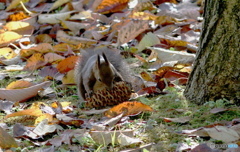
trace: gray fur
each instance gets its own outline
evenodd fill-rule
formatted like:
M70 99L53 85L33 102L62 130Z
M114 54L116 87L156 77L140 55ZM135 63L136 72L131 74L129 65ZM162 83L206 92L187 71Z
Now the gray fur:
M115 74L118 75L118 80L115 81L125 81L130 82L130 71L127 64L124 61L121 55L119 49L118 51L105 48L101 48L103 49L81 51L81 55L82 55L81 59L77 63L75 67L75 79L77 86L78 93L80 100L80 101L84 101L89 90L93 92L93 87L96 82L96 78L95 78L94 74L93 67L94 65L97 61L98 56L100 56L104 63L105 58L103 58L103 53L105 54L107 59L111 64L110 64ZM88 85L87 86L87 87L84 86Z

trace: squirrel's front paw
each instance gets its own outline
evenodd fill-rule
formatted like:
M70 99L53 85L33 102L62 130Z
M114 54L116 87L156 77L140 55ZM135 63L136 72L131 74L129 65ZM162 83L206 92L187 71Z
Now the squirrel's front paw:
M86 99L87 98L91 98L93 95L94 94L93 91L89 91L89 92L85 94Z

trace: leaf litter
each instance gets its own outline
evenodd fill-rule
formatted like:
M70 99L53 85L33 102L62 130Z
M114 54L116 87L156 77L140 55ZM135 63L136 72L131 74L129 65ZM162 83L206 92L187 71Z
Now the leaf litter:
M184 0L180 2L175 0L137 1L92 1L84 2L56 0L53 4L40 1L23 1L15 0L10 3L3 1L6 9L0 11L6 14L0 17L4 27L0 31L0 47L1 83L0 96L1 126L6 126L1 128L0 147L6 149L17 147L45 151L49 150L54 151L62 149L76 151L92 151L96 150L109 151L132 151L136 150L155 151L186 151L204 149L203 151L210 151L214 149L208 145L222 143L238 144L239 138L239 121L240 113L238 109L228 101L207 102L204 106L198 106L188 102L181 96L191 71L191 66L196 56L202 23L201 16L203 12L201 1ZM73 71L81 50L93 47L105 46L122 48L122 54L127 54L130 67L134 64L133 71L139 75L136 79L135 93L131 96L133 100L126 101L113 107L99 110L95 109L85 109L83 105L78 103L74 86ZM29 141L27 145L20 144L23 141ZM28 74L21 74L24 70ZM19 82L14 82L17 77ZM39 147L46 144L45 148Z

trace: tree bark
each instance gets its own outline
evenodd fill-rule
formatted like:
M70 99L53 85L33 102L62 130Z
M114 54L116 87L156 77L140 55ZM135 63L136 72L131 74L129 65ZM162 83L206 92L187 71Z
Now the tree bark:
M224 98L239 103L240 99L240 23L240 0L205 0L204 17L205 20L203 24L199 47L190 77L184 93L186 98L190 101L201 104L207 101L220 99Z

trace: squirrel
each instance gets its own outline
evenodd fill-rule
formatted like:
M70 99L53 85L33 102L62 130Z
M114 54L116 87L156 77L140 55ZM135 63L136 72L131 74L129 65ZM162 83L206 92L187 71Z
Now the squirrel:
M75 67L75 73L74 73L77 86L78 94L81 101L83 101L87 98L91 97L92 94L99 90L105 89L110 90L112 89L115 82L124 81L129 80L129 69L128 69L126 64L123 60L119 52L110 49L104 48L101 49L93 50L82 51L82 55Z

